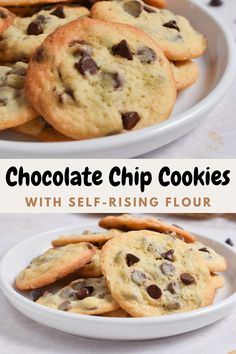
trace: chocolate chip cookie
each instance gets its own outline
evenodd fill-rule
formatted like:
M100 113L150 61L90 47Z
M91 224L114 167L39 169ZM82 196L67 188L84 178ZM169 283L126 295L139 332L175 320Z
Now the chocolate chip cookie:
M118 309L119 307L118 303L113 299L107 285L105 278L89 278L83 279L76 280L71 283L67 286L57 292L58 293L52 294L47 292L41 297L37 301L37 303L46 306L63 311L91 315L98 315Z
M29 65L26 88L29 99L41 114L54 128L62 133L75 139L92 138L136 130L163 121L169 117L176 99L176 88L170 64L151 37L131 26L96 20L85 17L70 23L54 32L36 51Z
M191 234L187 231L182 229L180 226L172 224L168 224L161 220L156 218L144 218L136 217L126 214L118 216L107 216L99 221L99 226L108 229L114 228L120 230L126 231L135 230L148 230L157 231L163 233L176 235L180 238L183 238L187 242L195 242L195 236Z
M27 64L20 62L18 62L12 65L0 66L0 130L14 127L25 123L37 117L38 113L32 108L25 95L24 87L27 68Z
M190 311L210 304L213 302L215 291L209 270L201 259L199 253L188 244L176 238L170 236L149 231L144 230L142 231L133 231L107 242L102 249L101 258L101 265L103 273L106 276L111 293L113 297L125 311L135 317L167 315L186 311Z
M79 243L56 248L51 248L41 255L32 260L28 267L19 274L16 279L16 288L20 290L36 289L52 283L59 279L63 278L67 275L76 271L90 261L92 257L96 252L96 248L92 244L88 243Z
M116 0L114 1L103 1L95 3L91 10L91 16L98 19L117 22L118 23L124 23L132 25L146 32L153 37L153 38L164 52L168 59L174 61L183 61L201 56L204 52L207 46L206 38L192 27L190 23L185 17L176 15L170 11L165 9L161 10L154 7L148 6L140 0Z
M28 61L34 51L44 40L47 36L59 27L82 16L89 15L89 10L83 7L73 7L60 5L48 10L41 10L30 17L16 17L9 28L5 31L1 37L0 48L1 55L0 60L2 62L14 62L18 60L24 61Z
M0 34L1 34L10 26L13 21L15 17L15 15L6 9L1 7L0 8Z

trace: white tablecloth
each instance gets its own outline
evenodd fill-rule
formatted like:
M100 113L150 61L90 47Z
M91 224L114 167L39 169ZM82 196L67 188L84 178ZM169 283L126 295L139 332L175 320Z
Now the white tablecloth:
M212 325L197 331L169 338L159 340L140 342L109 342L85 339L65 334L43 326L27 318L12 307L0 291L0 354L87 354L93 353L102 354L130 353L139 354L151 354L155 353L166 354L188 354L192 353L207 354L226 354L236 349L236 309L232 309L232 313L227 317ZM62 226L74 225L97 220L98 216L94 215L83 216L74 214L66 215L42 215L0 215L0 256L16 243L26 238L30 235ZM170 217L171 221L184 227L188 226L190 230L214 237L223 241L230 236L236 246L236 222L220 219L212 219L203 221L189 220Z
M235 137L236 127L236 80L224 98L219 103L216 107L201 123L198 127L183 137L164 147L146 154L142 157L149 158L223 158L236 158L236 141ZM217 7L209 7L211 11L219 15L222 21L229 27L235 38L236 38L236 0L223 0L225 6ZM199 3L208 4L210 0L198 0Z

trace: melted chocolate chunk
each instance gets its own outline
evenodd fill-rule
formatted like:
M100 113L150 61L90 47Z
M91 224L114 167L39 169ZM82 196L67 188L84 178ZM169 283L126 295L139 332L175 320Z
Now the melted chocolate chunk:
M3 19L7 18L7 14L4 12L0 11L0 18Z
M180 276L181 281L186 285L189 285L195 283L195 280L193 276L187 273L182 273Z
M157 58L156 52L152 49L148 47L143 47L139 49L138 48L137 54L141 62L142 63L144 64L149 63L147 64L154 62Z
M234 245L231 239L229 238L227 238L225 242L227 244L231 246L235 246Z
M148 286L146 289L147 292L150 297L154 299L158 299L162 296L162 292L160 288L156 285L155 284Z
M163 262L160 266L160 268L163 274L166 275L172 275L174 273L175 269L175 268L171 263Z
M156 13L156 10L155 9L145 5L144 7L143 5L143 9L148 13Z
M37 36L43 33L43 29L40 23L39 23L35 21L36 22L31 22L28 27L27 29L27 33L28 35L32 35Z
M174 282L170 282L167 287L167 290L172 294L178 294L180 291L180 287L178 283Z
M62 19L64 19L66 17L64 11L64 7L62 6L57 6L59 7L55 7L57 8L50 13L50 14Z
M39 63L42 63L43 62L45 58L45 54L46 52L44 48L43 47L39 47L41 48L36 49L33 60L34 60Z
M129 253L129 254L126 255L126 262L128 266L129 267L136 263L137 263L141 260L139 258L134 255Z
M125 130L130 130L139 122L140 118L139 114L136 112L125 112L127 113L122 113L122 116L123 126Z
M146 276L143 272L136 270L135 270L131 273L131 277L132 281L138 285L142 285L145 281L147 277Z
M36 302L42 295L43 297L44 291L40 289L39 289L34 289L36 290L32 290L31 295L33 302Z
M70 308L71 302L68 300L67 300L63 302L59 305L58 310L64 311L68 311Z
M215 7L222 6L223 5L223 1L221 0L211 0L209 4L207 5Z
M174 250L172 249L168 250L167 252L161 253L161 256L166 260L170 260L168 261L174 262Z
M94 287L92 286L86 286L81 288L77 291L76 296L78 300L82 300L87 297L91 295L94 290Z
M76 63L74 64L75 68L79 71L81 75L86 75L84 74L88 73L92 75L94 75L97 73L98 69L98 67L96 63L92 57L88 55L83 55L85 56L82 56L78 63Z
M138 1L135 0L131 1L125 2L123 6L124 10L132 16L136 18L139 17L142 12L142 4Z
M204 252L210 253L210 251L206 248L208 247L203 247L199 249L199 251Z
M2 97L4 98L0 98L0 108L2 106L6 106L8 102L8 98L6 97Z
M174 20L172 20L162 25L165 27L177 30L179 33L180 31L180 30L178 26L176 21Z
M131 60L133 59L133 55L129 46L126 40L123 40L116 45L112 46L111 50L113 55L116 56L116 55L120 56L129 60Z

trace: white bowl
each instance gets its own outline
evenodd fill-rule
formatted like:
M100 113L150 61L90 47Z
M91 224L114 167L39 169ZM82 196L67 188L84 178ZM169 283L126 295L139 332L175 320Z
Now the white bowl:
M15 308L30 318L44 325L72 334L84 337L111 340L144 340L153 339L171 336L191 331L208 325L222 318L231 312L236 303L236 253L233 248L227 245L202 236L197 235L198 239L208 246L212 247L226 258L228 262L228 269L224 274L225 280L225 284L224 288L218 291L214 304L204 308L180 314L159 317L139 318L113 318L90 316L69 313L53 309L34 303L30 298L29 294L21 293L15 290L14 285L14 280L17 274L36 256L44 251L49 247L51 240L63 234L79 233L86 229L97 231L98 227L92 224L80 226L54 230L32 237L13 247L3 258L0 265L0 283L1 289L5 295Z
M234 40L228 32L223 24L204 6L197 4L197 1L181 0L170 1L169 7L176 13L184 15L188 18L198 30L207 36L209 43L207 53L201 58L196 61L199 63L201 76L199 82L191 88L186 90L179 94L176 106L170 119L162 123L133 132L107 137L84 141L53 143L43 143L28 141L22 135L9 131L0 133L0 157L25 158L120 158L129 158L143 154L169 143L182 136L198 125L201 119L206 118L206 116L215 106L219 102L230 86L234 78L236 57Z

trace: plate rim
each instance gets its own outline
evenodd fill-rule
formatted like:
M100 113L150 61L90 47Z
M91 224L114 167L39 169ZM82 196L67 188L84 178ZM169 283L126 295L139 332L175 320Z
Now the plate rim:
M53 233L62 233L78 227L78 231L80 228L95 227L99 228L98 224L93 222L88 222L88 223L69 226L50 229L50 230L35 234L16 244L7 251L0 260L0 288L8 300L12 299L31 310L31 312L37 313L41 309L45 314L61 320L75 320L77 319L101 323L134 324L140 325L146 323L159 325L171 323L174 323L191 319L196 319L205 315L209 315L209 316L217 310L223 309L236 303L236 291L226 298L217 303L209 305L205 307L191 311L163 316L162 316L127 318L117 318L98 316L91 316L82 314L63 312L56 309L52 309L36 303L17 292L11 284L4 280L3 270L5 259L19 247L26 243L30 243L34 240L43 237L49 236ZM192 233L201 239L213 241L220 247L229 251L236 257L236 250L230 246L218 240L194 232Z
M218 26L223 35L227 48L227 61L225 69L219 81L215 87L210 93L194 106L178 115L172 121L168 120L139 130L128 133L129 138L126 137L126 133L112 136L69 142L54 142L53 144L48 142L30 142L20 141L0 140L0 146L2 150L7 150L11 153L17 152L20 153L27 153L30 148L31 153L44 154L48 152L60 154L60 152L69 153L79 148L80 155L96 151L99 143L99 150L102 151L110 146L117 148L118 147L132 144L153 138L170 130L179 128L187 122L198 120L200 115L209 110L221 99L229 88L233 81L236 73L236 67L234 64L236 60L236 49L233 36L227 27L226 28L222 20L203 4L199 4L196 0L183 0L187 3L192 4L203 11Z

